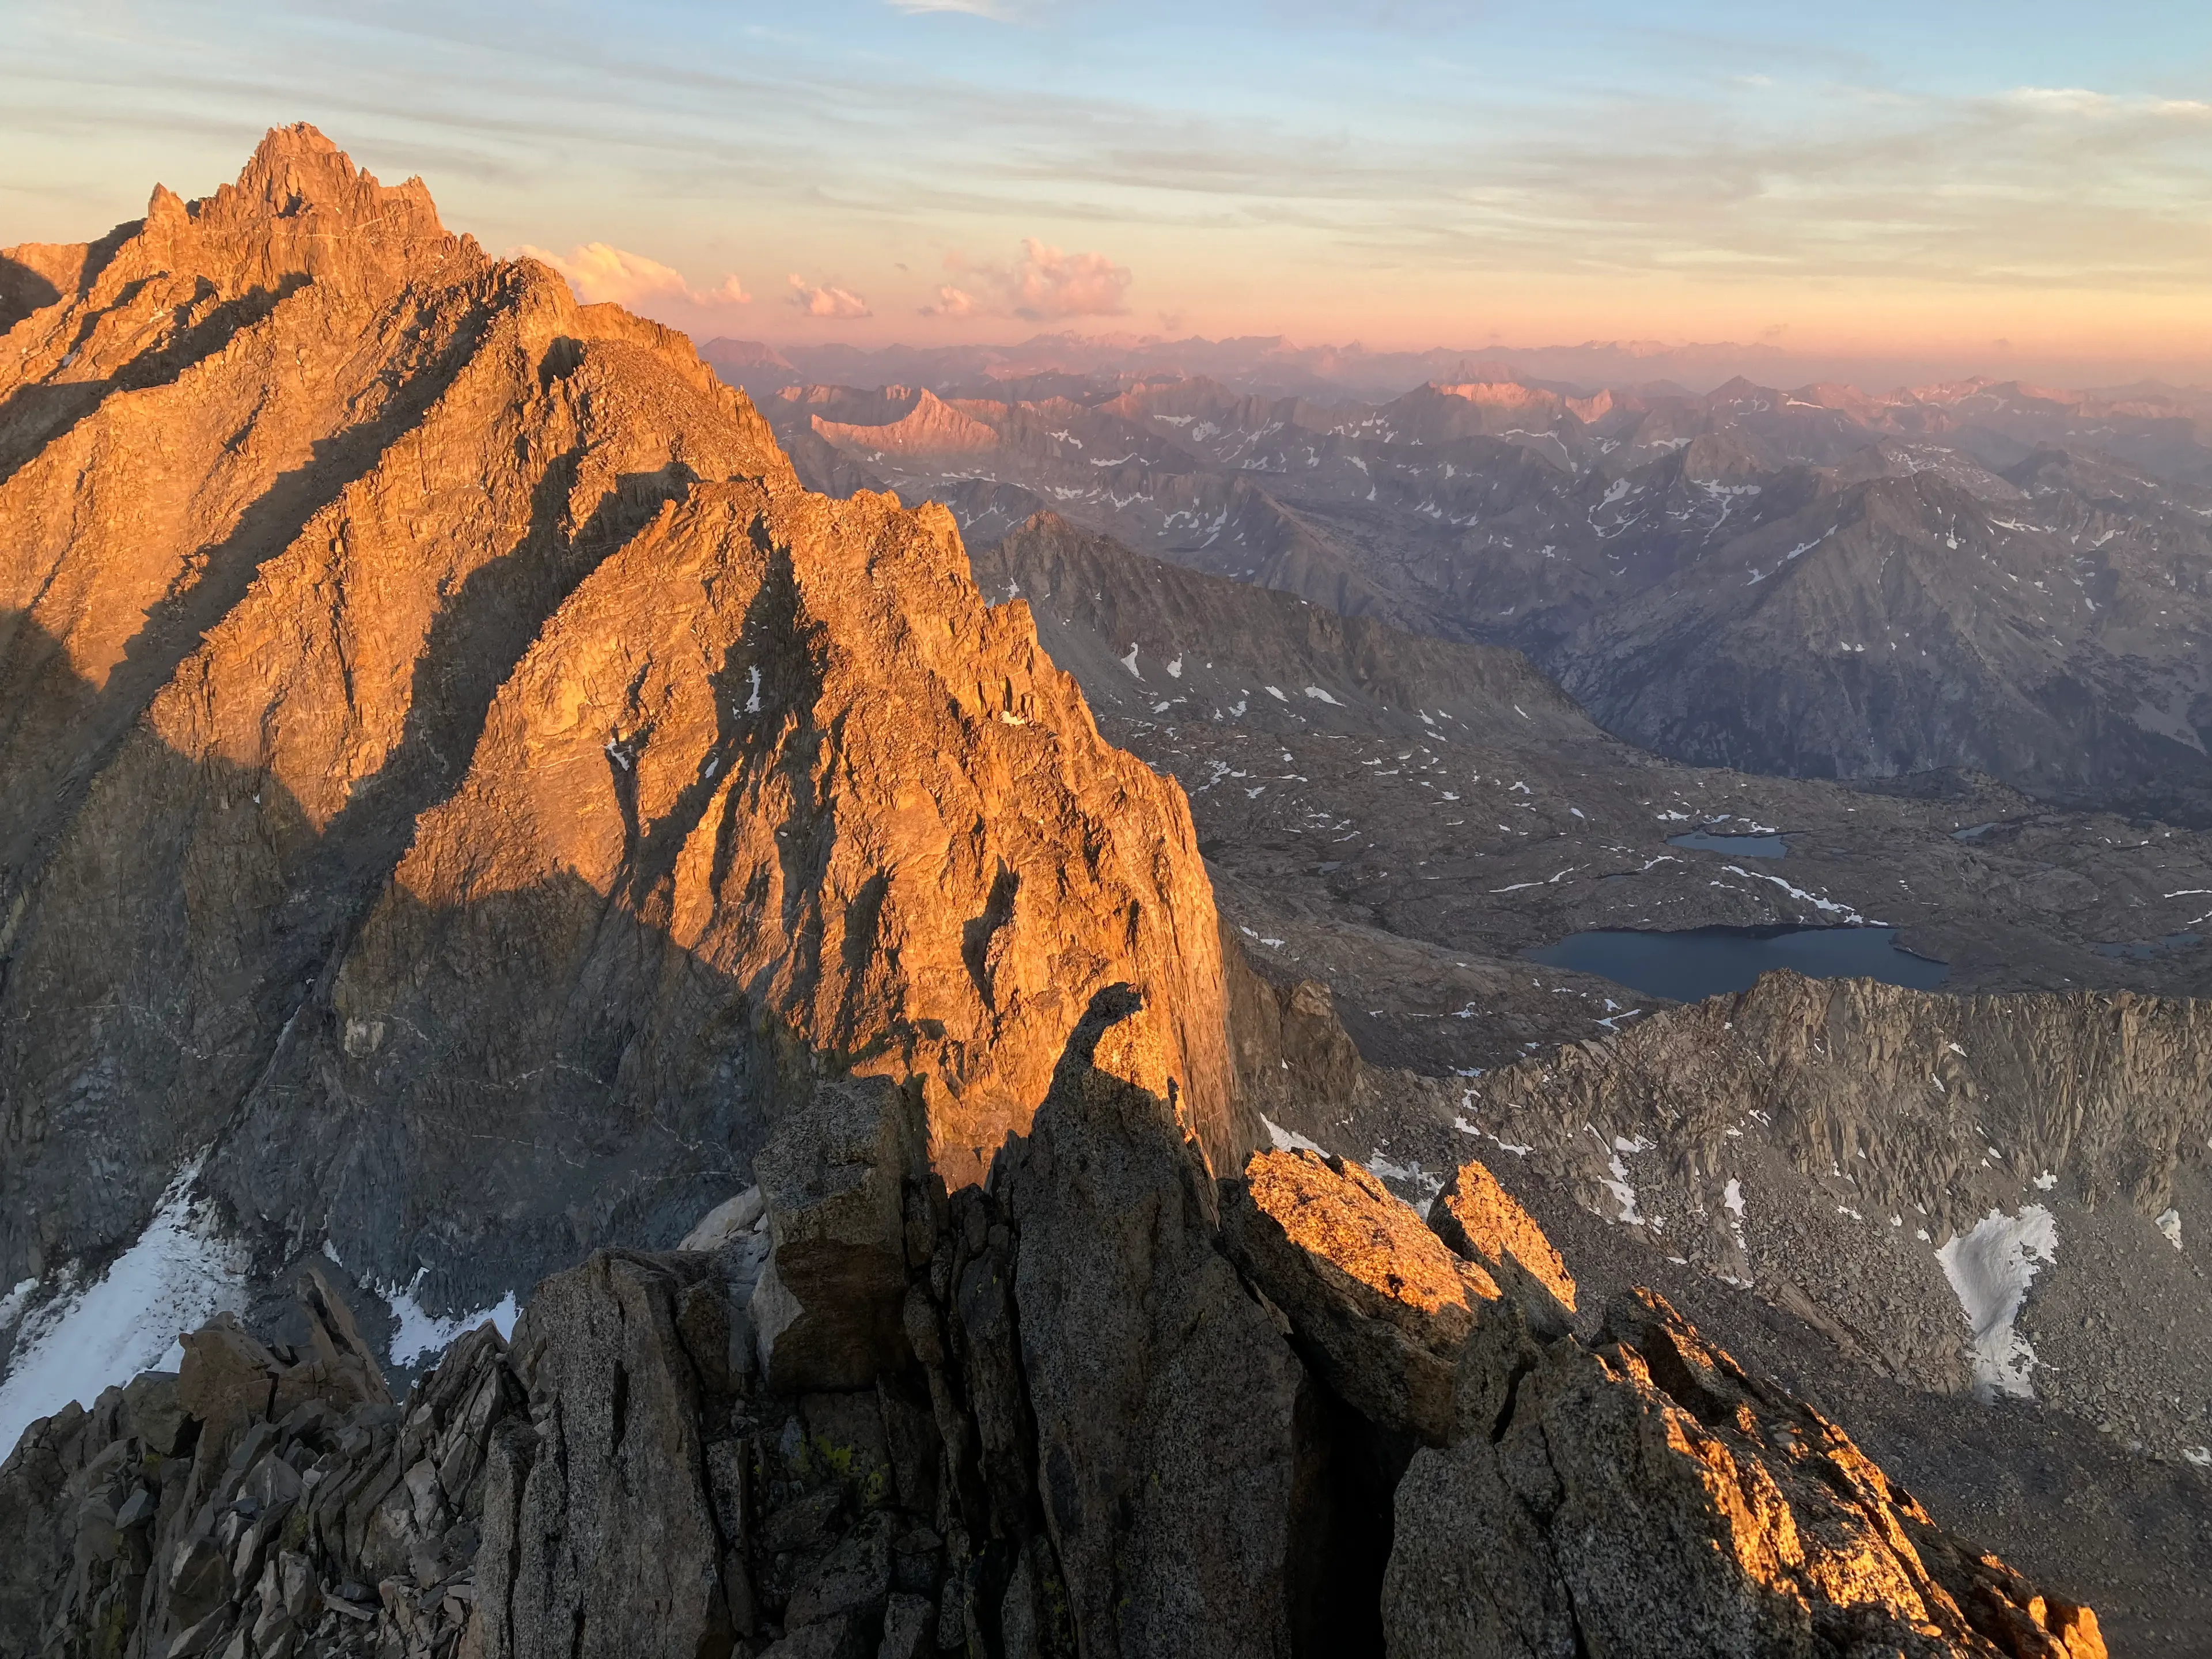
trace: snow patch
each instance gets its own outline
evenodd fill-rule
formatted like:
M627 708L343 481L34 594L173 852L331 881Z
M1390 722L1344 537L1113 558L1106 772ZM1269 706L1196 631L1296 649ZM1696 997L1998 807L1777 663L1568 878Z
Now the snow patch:
M1327 1158L1326 1150L1312 1140L1295 1132L1286 1130L1263 1115L1262 1120L1274 1149L1279 1151L1305 1150Z
M1304 696L1310 699L1316 700L1331 706L1343 707L1329 692L1321 687L1310 685L1304 689Z
M180 1334L196 1328L216 1312L245 1306L244 1274L235 1246L215 1235L212 1218L193 1204L191 1189L200 1168L197 1159L177 1172L139 1238L88 1288L64 1291L25 1319L8 1376L0 1388L0 1448L12 1449L30 1422L51 1415L72 1400L89 1408L102 1390L150 1369L173 1369L181 1360ZM19 1319L30 1291L20 1283L8 1297Z
M1378 1147L1370 1153L1365 1165L1374 1175L1386 1181L1395 1181L1413 1188L1423 1195L1412 1202L1411 1206L1425 1219L1429 1213L1434 1199L1444 1183L1444 1176L1425 1172L1417 1162L1409 1165L1401 1165L1388 1158Z
M1739 1255L1747 1265L1749 1261L1749 1252L1743 1228L1745 1201L1740 1180L1731 1176L1726 1182L1723 1197L1723 1208L1729 1212L1728 1229ZM1747 1278L1739 1278L1732 1272L1724 1272L1718 1275L1727 1282L1740 1288L1751 1289L1753 1281Z
M1645 1218L1638 1212L1637 1194L1629 1179L1629 1171L1622 1160L1621 1150L1637 1151L1636 1144L1615 1140L1613 1147L1607 1147L1606 1139L1593 1125L1586 1124L1585 1130L1597 1139L1601 1148L1607 1151L1610 1179L1601 1178L1600 1183L1610 1193L1619 1208L1617 1220L1624 1224L1640 1226L1645 1224Z
M2183 1249L2182 1219L2177 1208L2170 1207L2155 1218L2154 1224L2177 1251Z
M503 1340L511 1337L520 1310L514 1293L510 1289L497 1304L472 1313L441 1318L427 1313L413 1293L428 1271L424 1267L406 1288L381 1291L399 1325L390 1346L390 1359L396 1367L414 1368L425 1358L441 1353L461 1336L489 1319Z
M1863 916L1850 907L1807 891L1778 877L1753 873L1735 866L1723 866L1726 872L1748 879L1762 880L1782 888L1790 896L1823 912L1844 916L1850 925L1859 926L1869 925Z
M1139 646L1133 642L1126 655L1118 660L1133 677L1142 678L1137 665Z
M1961 1305L1972 1334L1971 1348L1978 1383L1987 1389L2018 1398L2033 1398L2028 1374L2036 1362L2032 1347L2012 1328L2036 1272L2056 1260L2056 1226L2051 1212L2039 1205L2027 1205L2014 1217L1993 1209L1967 1233L1955 1236L1937 1251L1938 1259Z

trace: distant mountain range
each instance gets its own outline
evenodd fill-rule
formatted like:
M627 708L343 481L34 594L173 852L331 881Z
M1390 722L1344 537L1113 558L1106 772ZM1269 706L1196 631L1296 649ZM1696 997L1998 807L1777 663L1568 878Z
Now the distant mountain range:
M1839 382L1887 387L1963 380L1962 366L1902 355L1887 357L1791 352L1769 343L1668 343L1648 341L1591 341L1569 345L1374 350L1358 344L1301 346L1280 336L1246 336L1218 340L1059 332L1006 344L865 348L841 343L770 343L719 337L700 346L701 356L759 396L788 385L814 383L970 385L1037 380L1056 376L1136 381L1156 377L1213 379L1240 390L1276 395L1304 393L1389 400L1428 381L1523 380L1571 392L1625 388L1659 394L1708 392L1739 377L1771 386ZM2202 414L2212 407L2212 388L2142 381L2100 390L2106 399L2172 399ZM2052 379L2041 366L2021 374Z
M2186 394L2137 388L2120 398L1975 381L1878 395L1831 384L1785 391L1734 379L1707 393L1555 384L1497 363L1382 401L1251 394L1209 377L1094 378L1049 374L989 384L788 385L760 403L808 482L837 494L873 483L951 506L972 539L990 539L1043 507L1156 556L1445 638L1522 647L1617 734L1680 760L1797 775L1877 778L1967 766L2049 800L2212 823L2212 412Z

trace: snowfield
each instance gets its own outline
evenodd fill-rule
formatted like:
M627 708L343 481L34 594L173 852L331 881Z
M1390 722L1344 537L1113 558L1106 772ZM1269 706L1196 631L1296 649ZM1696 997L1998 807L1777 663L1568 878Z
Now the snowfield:
M1971 1346L1978 1385L2016 1398L2033 1398L2029 1374L2036 1362L2033 1349L2012 1328L2038 1269L2055 1261L2057 1238L2052 1212L2040 1205L2026 1205L2015 1217L1994 1209L1966 1234L1955 1236L1936 1252L1972 1334Z
M197 1328L217 1311L236 1311L245 1305L243 1275L235 1248L213 1232L212 1221L192 1201L191 1188L200 1168L196 1160L178 1172L140 1237L88 1288L65 1288L27 1316L5 1382L0 1384L0 1449L12 1449L30 1422L52 1414L73 1400L88 1409L103 1389L150 1369L173 1369L181 1358L180 1334Z

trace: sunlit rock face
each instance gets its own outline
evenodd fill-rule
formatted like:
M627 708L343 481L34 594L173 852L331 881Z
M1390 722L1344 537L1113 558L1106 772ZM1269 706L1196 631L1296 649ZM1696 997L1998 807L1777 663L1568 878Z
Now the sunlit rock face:
M305 126L271 133L235 185L191 204L158 191L145 219L87 247L24 252L52 295L14 320L0 372L0 1273L10 1285L131 1239L174 1171L205 1153L203 1179L276 1259L329 1244L366 1281L410 1286L434 1310L483 1306L603 1241L670 1243L738 1179L799 1084L846 1073L885 1078L923 1102L931 1155L957 1187L1030 1120L1070 1030L1098 988L1127 981L1152 995L1121 1058L1232 1169L1252 1139L1231 1123L1215 916L1180 789L1101 740L1076 688L1039 651L1024 606L985 607L948 514L808 495L746 399L718 383L682 337L445 232L420 181L384 187Z

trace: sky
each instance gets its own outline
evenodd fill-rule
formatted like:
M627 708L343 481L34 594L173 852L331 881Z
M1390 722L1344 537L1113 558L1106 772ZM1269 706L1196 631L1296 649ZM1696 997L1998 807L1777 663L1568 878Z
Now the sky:
M1037 332L1287 336L1300 343L1480 349L1611 340L1756 342L1806 357L2101 384L2147 374L2212 381L2212 6L2168 0L1863 0L1814 7L1778 0L649 0L621 7L459 1L0 0L0 242L82 240L141 211L155 179L191 197L234 175L264 127L306 118L386 180L421 173L452 228L556 261L586 298L615 298L703 337L924 344L1019 339Z

